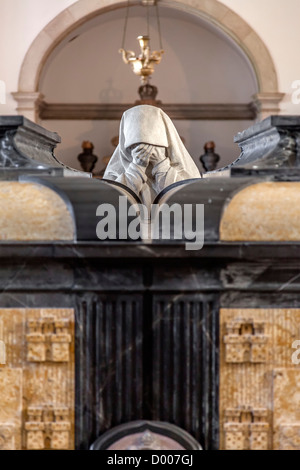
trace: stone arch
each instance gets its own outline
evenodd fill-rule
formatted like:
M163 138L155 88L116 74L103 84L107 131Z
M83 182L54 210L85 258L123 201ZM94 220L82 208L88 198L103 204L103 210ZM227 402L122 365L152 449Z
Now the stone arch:
M284 95L278 92L278 82L275 67L271 56L266 46L257 34L239 15L217 0L179 0L171 3L167 0L160 0L160 5L181 10L200 17L213 24L228 34L244 52L249 59L252 65L257 78L259 92L254 98L254 102L263 117L270 114L279 112L278 105ZM70 32L88 20L98 15L117 8L124 8L127 4L127 0L105 0L91 1L79 0L61 12L40 32L31 45L24 58L19 75L18 92L12 94L18 103L18 112L33 120L36 120L36 114L41 98L38 88L42 70L51 52ZM139 3L133 1L131 5Z

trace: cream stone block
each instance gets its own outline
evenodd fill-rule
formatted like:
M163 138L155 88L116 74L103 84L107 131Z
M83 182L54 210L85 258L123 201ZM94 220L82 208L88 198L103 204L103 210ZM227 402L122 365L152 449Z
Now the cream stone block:
M277 115L280 111L280 103L286 94L282 93L277 93L258 93L252 96L253 101L252 104L256 108L260 121L272 115Z
M28 119L34 122L38 122L39 118L39 107L43 99L44 95L39 92L14 92L12 94L14 98L17 103L17 107L16 109L19 115L23 115Z
M239 16L235 13L232 11L227 11L223 18L222 19L222 24L228 28L229 30L234 31L236 36L241 40L242 40L250 34L251 30L250 26L245 22L243 22Z
M220 224L220 240L225 241L300 241L300 182L266 182L249 186L243 189L236 194L225 209Z
M74 222L69 209L66 204L60 196L52 190L45 186L33 183L5 182L0 182L0 240L21 240L23 241L36 240L44 241L49 240L73 240L75 235Z
M65 31L72 27L74 24L74 20L73 16L70 11L70 7L61 12L59 16L59 20L55 18L46 26L45 31L50 38L54 41L58 41L58 40L60 36L65 34Z
M277 92L278 90L277 76L274 64L268 50L265 46L261 40L253 30L243 39L243 44L245 48L249 51L249 55L253 58L252 62L255 68L258 78L260 86L260 92Z

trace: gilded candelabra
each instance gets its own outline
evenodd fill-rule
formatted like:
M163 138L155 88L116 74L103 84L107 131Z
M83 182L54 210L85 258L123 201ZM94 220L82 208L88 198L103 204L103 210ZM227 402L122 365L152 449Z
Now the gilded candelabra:
M154 72L154 65L159 64L161 61L164 50L156 51L151 52L149 44L150 39L149 36L145 36L141 35L137 39L139 42L141 53L139 56L136 56L134 51L126 50L122 48L118 51L122 53L123 60L126 64L130 64L134 73L141 78L142 85L148 84L149 78Z
M138 36L137 39L139 43L141 52L140 55L136 55L134 51L125 49L125 41L129 11L129 0L128 0L127 5L123 35L122 45L119 51L122 55L123 60L126 64L130 64L135 75L139 76L141 80L142 86L149 85L149 79L154 72L154 66L160 63L164 52L162 45L159 16L158 9L157 0L142 0L142 4L147 7L147 34ZM149 11L149 6L153 5L156 10L158 37L159 37L160 50L151 51L150 46Z

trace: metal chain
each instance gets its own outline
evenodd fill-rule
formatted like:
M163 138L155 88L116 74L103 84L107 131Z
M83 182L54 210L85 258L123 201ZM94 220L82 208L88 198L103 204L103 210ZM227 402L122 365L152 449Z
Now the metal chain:
M122 49L125 49L125 40L126 36L128 19L129 15L129 6L130 0L127 0L126 14L125 19L123 34L122 43ZM158 5L158 1L156 0L155 5L156 9L157 23L158 28L159 42L160 47L161 51L163 49L161 33L160 21L159 16ZM147 1L147 7L146 5L147 11L147 34L149 38L150 36L149 23L149 4Z
M148 2L146 7L147 9L147 35L150 39L149 21L149 4Z
M127 4L126 13L124 27L123 34L122 45L122 49L125 49L125 38L127 29L127 25L129 13L129 0L127 2Z
M157 20L158 30L159 38L160 50L163 50L163 48L161 34L160 21L159 17L158 4L158 0L157 0L155 4L156 8Z

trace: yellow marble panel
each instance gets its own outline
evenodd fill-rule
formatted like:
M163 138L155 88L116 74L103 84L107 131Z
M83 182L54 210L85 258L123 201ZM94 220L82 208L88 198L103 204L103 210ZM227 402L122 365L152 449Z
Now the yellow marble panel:
M74 396L75 390L74 325L74 310L53 308L35 309L24 308L8 309L2 308L0 312L1 335L6 346L6 363L0 367L0 435L4 437L0 443L0 449L45 449L49 448L74 449ZM31 355L31 342L44 346L43 354ZM35 343L37 335L40 341ZM56 348L53 354L53 344Z
M63 199L55 192L51 189L40 184L32 183L8 182L0 182L0 240L8 240L23 241L36 240L40 241L55 240L73 240L75 236L75 229L72 214Z
M248 449L262 448L269 449L293 448L300 449L300 361L295 360L295 340L300 340L300 309L250 309L244 308L228 309L222 308L220 312L220 383L219 394L220 416L220 449L235 449L239 448ZM261 344L264 348L264 354L252 354L254 348ZM242 346L247 352L243 355L238 354Z
M220 224L220 240L225 241L300 241L300 182L265 182L248 186L237 193L225 208L223 214Z

